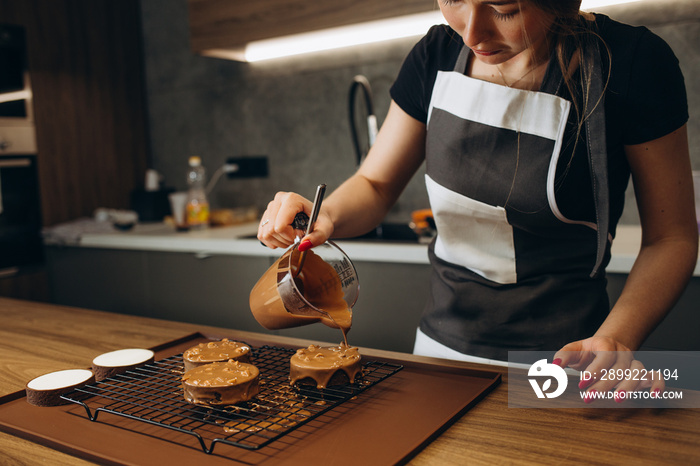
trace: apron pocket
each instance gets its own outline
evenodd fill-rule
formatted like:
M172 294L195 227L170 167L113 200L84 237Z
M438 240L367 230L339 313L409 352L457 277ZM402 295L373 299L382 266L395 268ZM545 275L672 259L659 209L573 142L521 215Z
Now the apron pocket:
M513 227L508 223L505 209L480 202L454 192L442 186L426 175L426 186L438 233L434 250L436 256L445 261L467 268L489 280L503 284L517 283Z

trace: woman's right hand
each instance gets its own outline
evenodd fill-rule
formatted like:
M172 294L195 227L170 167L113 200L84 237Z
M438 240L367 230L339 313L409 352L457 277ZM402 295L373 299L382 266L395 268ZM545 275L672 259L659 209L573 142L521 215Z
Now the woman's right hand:
M299 249L303 251L317 245L323 244L331 235L333 231L333 222L322 207L320 211L313 230L308 236L304 236L306 232L293 229L292 224L296 215L302 211L310 216L313 203L307 199L295 193L289 192L278 192L267 207L261 218L257 237L262 243L271 248L286 248L293 244L297 236L302 236Z

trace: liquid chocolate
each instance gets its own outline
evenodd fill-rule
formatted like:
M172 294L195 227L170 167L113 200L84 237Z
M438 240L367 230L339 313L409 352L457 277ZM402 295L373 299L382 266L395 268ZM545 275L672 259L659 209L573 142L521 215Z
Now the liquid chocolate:
M336 270L310 249L307 253L303 268L300 273L296 270L299 262L298 254L293 254L291 259L292 267L292 275L296 281L298 287L306 300L317 308L326 312L328 316L321 316L321 322L332 328L339 328L345 332L349 330L352 324L352 312L343 298L344 294L340 278ZM301 281L301 287L298 286L298 281Z
M353 383L355 378L361 371L361 360L358 350L348 345L347 336L352 324L352 311L344 299L344 292L339 272L311 250L307 250L304 264L300 272L298 268L300 254L297 249L291 248L269 269L251 291L250 304L254 316L263 327L270 329L286 328L320 322L332 328L339 328L343 334L343 343L336 347L322 348L314 345L297 351L290 361L290 379L292 385L301 380L308 378L314 380L318 388L324 388L340 379L339 383ZM323 312L314 311L309 304Z
M300 273L296 272L300 254L296 249L290 249L265 273L251 291L249 304L256 319L266 329L288 328L305 325L319 321L332 328L339 328L346 335L352 325L352 312L343 298L343 291L339 275L332 267L311 250L307 251L304 265ZM328 314L319 313L310 308L307 303ZM282 292L287 303L283 301Z

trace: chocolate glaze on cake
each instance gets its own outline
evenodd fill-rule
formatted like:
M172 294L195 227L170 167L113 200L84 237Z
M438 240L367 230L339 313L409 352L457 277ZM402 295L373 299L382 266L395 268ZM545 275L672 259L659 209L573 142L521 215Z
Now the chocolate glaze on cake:
M315 382L317 388L322 389L334 385L354 383L355 379L361 372L361 357L356 347L350 347L343 344L332 347L322 347L315 345L300 349L290 358L290 381L291 385L311 381Z
M254 365L231 360L226 362L216 362L196 367L186 372L182 378L185 401L195 404L216 406L225 405L230 405L249 400L259 393L259 370Z
M183 359L185 372L189 370L202 365L214 362L224 362L230 360L235 360L246 363L250 363L250 356L251 350L249 346L243 343L232 341L225 338L219 341L201 343L194 347L190 348L183 353Z

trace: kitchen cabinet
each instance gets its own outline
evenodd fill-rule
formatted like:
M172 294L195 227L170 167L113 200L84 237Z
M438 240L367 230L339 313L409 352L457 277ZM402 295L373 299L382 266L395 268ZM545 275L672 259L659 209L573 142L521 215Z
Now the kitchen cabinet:
M62 246L47 247L47 260L49 269L52 300L56 303L135 315L205 324L218 324L244 329L259 329L248 308L248 294L256 279L269 267L270 259L263 257L244 257L223 255L205 256L194 254L148 251L97 249Z
M343 338L339 330L317 325L272 331L264 330L252 316L248 303L249 294L257 280L273 262L272 257L134 250L123 250L61 246L49 246L47 250L51 296L54 303L128 314L209 325L223 326L243 330L290 336L327 342L338 342ZM349 340L353 345L411 353L416 328L428 291L429 266L425 264L404 264L360 261L355 263L360 279L360 296L354 310L354 320Z
M191 48L195 52L206 55L216 55L216 51L225 50L230 54L234 52L242 53L247 42L284 36L411 14L435 11L436 7L434 0L358 0L327 2L308 0L188 0Z
M353 325L348 337L349 344L359 346L412 353L416 329L429 291L430 266L422 264L402 264L383 262L353 261L357 271L360 283L360 294L356 305L353 310ZM337 330L314 325L280 331L281 334L307 339L319 339L323 341L339 342L341 337Z
M244 256L187 254L163 252L148 252L146 265L151 303L151 316L212 325L219 322L228 327L259 331L260 327L254 319L249 309L248 298L250 291L257 280L271 264L269 258Z
M54 303L114 312L209 325L225 326L238 329L329 342L341 341L341 333L320 324L273 331L264 330L254 319L249 309L248 296L256 281L273 262L275 257L265 255L209 254L180 252L58 246L49 246L47 252L50 294ZM424 304L429 296L430 266L425 264L354 260L360 281L360 295L354 310L354 322L348 338L353 345L394 351L411 352L417 327ZM700 277L693 277L687 289L669 315L650 336L642 349L649 350L699 351L700 347L695 331L700 325L697 304L700 300ZM609 273L608 278L608 291L612 304L618 298L626 279L627 274Z
M49 247L47 251L47 266L49 277L49 286L53 301L57 303L135 315L148 315L150 311L149 297L145 264L147 255L140 251L120 251L106 250L95 253L89 250L71 247Z

